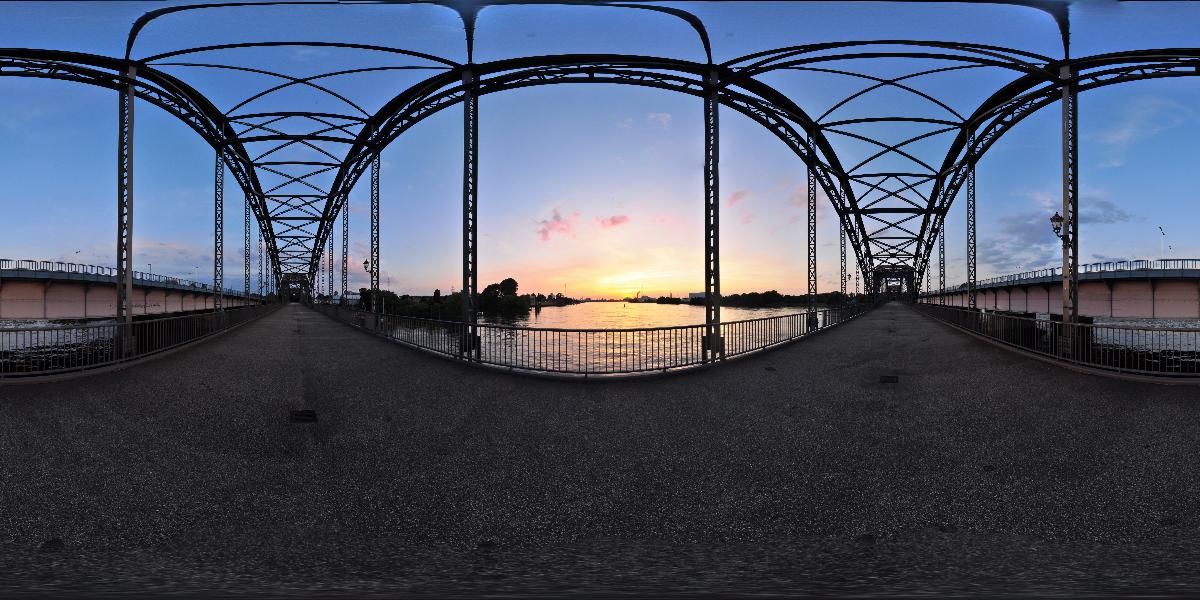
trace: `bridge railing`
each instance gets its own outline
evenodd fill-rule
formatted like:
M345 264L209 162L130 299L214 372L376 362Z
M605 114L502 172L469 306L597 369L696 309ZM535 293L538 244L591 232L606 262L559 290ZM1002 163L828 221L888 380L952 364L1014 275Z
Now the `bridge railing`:
M117 277L116 269L112 267L72 263L68 262L27 259L6 259L0 258L0 271L9 270L15 270L105 276L103 277ZM165 275L134 271L133 276L134 281L141 283L156 283L191 288L204 293L213 293L213 285ZM240 297L245 293L241 290L225 288L225 294L232 297ZM262 299L258 294L250 294L251 299Z
M73 325L20 326L0 329L0 380L47 376L102 367L143 358L202 339L257 318L275 310L279 305L268 304L170 317L139 319L127 326L112 320Z
M1134 260L1101 262L1079 265L1079 274L1109 272L1120 272L1154 270L1200 270L1200 259L1163 259L1159 260ZM1061 278L1061 267L1054 267L998 276L977 281L977 287L1007 284L1046 278ZM967 283L962 283L957 287L923 293L922 296L926 296L960 292L967 289Z
M1017 349L1088 367L1117 372L1177 378L1200 378L1200 329L1083 323L1063 324L1059 319L1037 319L1030 313L1011 313L918 303L917 309L933 318Z
M331 305L317 305L316 309L329 316L414 348L492 366L515 370L573 376L595 376L663 372L702 366L704 325L611 329L534 328L488 324L477 324L478 359L466 351L471 345L464 323L390 315L379 315ZM794 341L853 319L870 309L870 305L848 305L842 307L722 323L721 330L727 359L742 356Z

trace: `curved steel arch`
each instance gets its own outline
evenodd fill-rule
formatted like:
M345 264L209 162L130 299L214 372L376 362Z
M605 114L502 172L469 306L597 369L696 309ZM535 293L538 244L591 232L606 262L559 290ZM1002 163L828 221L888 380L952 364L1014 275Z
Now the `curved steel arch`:
M937 181L940 172L932 160L924 160L904 148L930 138L966 128L967 118L944 102L906 83L910 80L935 74L988 67L1008 70L1025 77L1047 77L1054 64L1054 59L1035 53L992 45L953 42L906 40L868 40L823 43L761 51L732 60L728 64L747 64L745 71L756 75L784 71L803 71L865 79L872 83L835 103L818 118L819 122L859 98L883 88L892 87L916 96L957 119L916 116L880 116L842 119L818 124L823 130L876 146L877 150L848 170L846 179L862 187L862 215L878 226L872 230L863 230L864 246L880 259L872 266L899 269L906 265L915 270L925 246L924 229L917 229L910 224L919 217L925 224L930 194L922 193L919 187ZM897 76L881 77L839 66L824 66L860 61L870 64L873 59L898 59L950 64ZM844 127L886 122L940 126L888 143L869 135L859 135ZM890 169L880 172L862 172L863 168L874 161L894 157L912 163L918 172L900 173ZM876 206L885 202L892 206Z
M292 184L309 188L317 194L292 194L298 207L318 213L307 265L309 279L352 187L359 180L371 158L419 120L461 101L468 86L461 78L471 75L471 97L504 90L558 83L601 83L637 85L713 98L768 128L812 168L850 237L863 274L879 266L912 265L919 281L943 226L946 211L966 179L967 167L985 153L1015 123L1048 104L1069 84L1079 91L1133 80L1193 75L1200 71L1196 49L1140 50L1060 61L1022 50L981 44L911 40L846 41L772 48L713 65L711 44L702 20L682 9L640 4L633 0L595 4L578 0L560 0L564 4L581 4L661 12L685 20L699 34L708 63L653 57L616 55L570 55L518 58L479 64L461 64L433 55L398 48L346 42L254 42L212 45L164 52L137 62L129 59L139 33L148 23L168 13L207 8L334 5L338 2L272 1L187 5L152 11L138 19L129 32L125 60L67 52L26 50L0 51L0 74L82 81L118 90L126 89L182 119L215 147L249 196L279 277L282 251L297 259L294 240L282 249L272 226L268 198ZM391 53L431 61L447 71L403 91L373 115L365 117L298 111L263 112L233 116L219 112L202 94L149 63L206 51L275 46L322 46ZM987 66L1017 71L1022 76L1002 88L966 118L944 102L903 82L932 73ZM779 90L755 78L781 70L827 72L872 80L869 86L844 98L815 120ZM884 87L894 87L917 95L947 111L953 118L886 116L821 121L858 98ZM962 64L896 77L880 77L825 67L821 63L894 58L946 61ZM232 111L271 93L294 86L305 86L330 94L365 113L353 100L313 82L319 79L380 68L352 69L303 77L227 65L163 63L167 66L235 68L285 79L238 104ZM848 131L846 126L887 121L932 124L941 127L891 144ZM849 136L879 146L879 150L849 169L843 167L825 132ZM904 146L958 129L940 167L904 150ZM502 0L446 0L433 3L456 10L463 20L470 59L475 15L485 6L526 2ZM917 172L862 172L865 165L886 154L911 159ZM265 160L266 156L291 146L305 146L325 155L329 160ZM994 3L1031 6L1051 13L1065 39L1069 29L1064 6L1035 0ZM292 118L308 119L319 124L316 130L292 135L273 123ZM283 183L264 191L256 170L283 178ZM309 179L337 169L331 188L318 188ZM278 142L258 158L250 157L246 144ZM322 149L317 144L344 144L348 150L342 157ZM304 174L286 173L283 167L301 165L316 168ZM1064 82L1056 72L1066 66L1074 75ZM905 234L899 238L878 235L889 228ZM139 71L134 79L122 74L132 65ZM929 194L918 187L933 183Z
M1200 76L1200 48L1171 48L1112 53L1061 61L1054 67L1069 66L1074 75L1067 83L1060 79L1029 76L1016 80L998 91L981 105L968 119L972 129L961 131L952 143L941 168L934 192L930 198L921 232L926 244L915 266L922 274L932 254L932 243L943 229L945 216L965 182L971 157L977 162L1005 134L1027 117L1045 107L1059 102L1064 85L1071 84L1079 93L1113 85L1153 79Z
M912 209L876 207L879 202L893 198L916 205L898 194L910 190L921 195L916 186L927 180L925 174L912 174L917 184L891 173L853 173L865 164L887 153L899 154L932 171L932 166L901 149L910 143L954 130L947 122L946 128L888 145L863 136L856 136L883 148L848 172L842 168L823 133L824 127L815 123L780 92L753 79L754 75L780 69L805 69L805 65L836 60L893 57L957 60L1036 73L1051 62L1047 57L1015 49L969 43L902 40L851 41L795 46L757 52L714 66L710 40L703 20L682 9L641 4L634 0L595 3L578 0L436 0L428 3L456 10L464 25L468 64L472 61L475 21L480 9L499 4L575 4L655 11L682 19L698 33L709 63L691 71L703 80L709 72L721 73L720 100L773 130L809 164L818 164L807 145L795 142L795 128L781 129L779 124L790 120L801 125L826 158L815 170L850 236L864 275L875 263L872 236L864 222L864 216L886 226L875 233L891 228L913 235L919 250L921 237L904 226L913 216L890 220L880 217L889 213L910 213ZM319 120L327 129L292 136L269 127L271 122L292 117L314 118L303 113L286 113L266 123L241 122L248 128L239 135L240 143L281 142L267 153L300 143L328 156L330 166L338 160L313 142L344 143L352 145L326 197L308 265L309 279L332 227L331 216L336 216L349 190L365 170L361 139L376 136L380 126L375 119L363 125L354 140L323 134L335 130L350 134L349 126ZM150 61L212 50L275 46L325 46L400 53L449 65L456 64L440 57L395 48L340 42L257 42L213 45L161 53L146 60ZM232 2L170 7L143 14L131 28L125 49L128 58L139 34L148 23L165 15L187 10L294 5L329 5L335 2L296 2L289 0L275 0L264 2ZM697 95L696 82L664 82L661 74L644 73L637 82L617 73L591 74L585 79L559 74L562 82L626 83L677 90ZM1028 6L1051 14L1065 38L1068 27L1065 6L1042 0L997 0L991 3ZM904 77L884 80L843 100L831 111L879 87L891 85L916 93L937 104L937 100L899 83ZM852 182L885 192L882 198L860 208ZM275 190L328 170L324 168L303 175L289 175L277 170L268 170L286 180ZM923 51L864 52L858 48L871 45L918 47ZM730 85L756 89L757 99L736 98L727 91ZM311 80L322 76L299 79L274 73L290 82L267 90L258 96L296 84L311 85ZM906 256L898 246L883 241L887 262ZM418 112L432 113L455 100L444 94L433 102L435 109L417 108ZM893 177L905 185L898 191L881 187ZM550 82L549 81L508 82L509 89ZM454 73L470 73L481 66L472 64L455 67ZM275 161L277 165L315 164L308 161ZM509 60L536 64L539 56ZM493 92L486 81L480 84L481 93ZM269 134L246 137L253 130L263 130ZM856 122L883 121L879 117ZM344 177L349 164L352 176ZM658 77L657 84L645 83ZM839 121L842 126L855 121ZM348 98L339 98L354 106Z
M313 262L319 260L324 247L314 244L315 233L307 228L320 219L318 202L281 189L295 183L317 192L315 197L326 198L330 190L316 187L306 180L324 173L343 162L339 152L331 152L317 145L321 143L349 144L370 114L351 99L313 81L353 74L405 70L444 69L456 63L431 55L395 47L335 42L286 42L264 41L187 48L155 55L150 60L221 50L300 46L378 52L430 61L434 66L397 65L346 69L298 77L270 70L230 64L191 62L154 62L152 66L218 69L244 72L280 79L284 82L250 94L224 113L229 124L244 126L236 136L243 147L258 143L269 144L266 149L251 156L250 167L280 178L284 182L256 196L264 207L261 226L272 231L271 239L282 238L285 242L271 244L277 279L307 271ZM235 110L294 86L301 86L329 96L359 112L363 116L311 111L284 111L232 114ZM318 163L300 158L267 158L290 147L305 148L325 157ZM290 119L299 119L318 123L317 127L293 135L274 125ZM289 168L318 167L299 174L285 172Z
M414 85L397 96L374 115L355 141L338 175L317 236L317 247L332 233L331 217L337 215L351 190L367 169L373 156L418 122L463 100L465 93L463 78L467 71L479 77L476 94L481 95L522 88L565 83L620 84L668 90L700 97L705 95L705 77L720 67L675 59L624 55L556 55L462 66ZM815 164L819 182L839 215L856 214L858 207L842 168L828 141L819 131L810 117L782 93L759 81L722 70L720 103L745 115L767 128L789 146L805 164ZM859 218L856 229L848 230L863 272L870 271L871 254L860 241L864 226ZM804 138L812 134L812 147ZM737 92L736 87L750 93Z
M202 94L177 78L134 61L78 52L36 49L0 49L0 77L28 77L81 83L118 91L132 86L135 97L158 107L187 125L218 152L243 191L253 199L252 208L269 247L275 247L275 238L269 228L263 228L266 206L260 201L261 188L249 155L225 116ZM137 78L130 79L126 74L131 65L137 68Z

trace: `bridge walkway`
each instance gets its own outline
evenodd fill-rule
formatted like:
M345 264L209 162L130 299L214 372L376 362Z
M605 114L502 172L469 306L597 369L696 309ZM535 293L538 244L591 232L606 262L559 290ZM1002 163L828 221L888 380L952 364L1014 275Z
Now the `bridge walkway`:
M824 593L1001 590L1047 593L1182 591L1200 584L1200 550L1194 542L1200 517L1200 396L1196 389L1125 382L1074 373L993 347L894 304L803 342L715 369L673 377L600 383L541 380L476 369L420 354L294 305L203 344L128 369L54 383L0 387L0 589L190 591L490 592L537 589L555 594L574 590L781 591ZM315 409L317 424L288 423L289 409Z

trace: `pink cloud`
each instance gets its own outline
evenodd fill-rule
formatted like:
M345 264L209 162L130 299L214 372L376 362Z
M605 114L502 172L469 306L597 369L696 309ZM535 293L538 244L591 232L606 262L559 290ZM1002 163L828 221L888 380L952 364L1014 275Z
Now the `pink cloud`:
M630 221L630 216L620 214L609 217L597 219L601 226L601 227L606 228L617 227Z
M748 211L741 212L741 224L748 224L752 222L754 218L754 214Z
M550 219L534 220L538 226L536 230L539 236L542 241L549 241L552 234L568 235L572 234L578 217L578 213L573 213L568 217L564 218L559 212L557 208L555 208Z
M727 206L731 207L750 196L750 191L746 190L738 190L730 195L727 200Z

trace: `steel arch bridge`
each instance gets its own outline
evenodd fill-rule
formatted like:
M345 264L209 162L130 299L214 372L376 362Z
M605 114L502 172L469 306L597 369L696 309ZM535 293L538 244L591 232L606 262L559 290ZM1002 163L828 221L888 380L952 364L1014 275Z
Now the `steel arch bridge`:
M872 292L888 280L899 280L914 291L929 277L936 251L940 286L945 287L944 231L947 211L962 192L967 206L968 278L972 298L976 279L974 166L1002 136L1028 115L1057 102L1062 106L1064 253L1064 314L1074 314L1078 199L1076 125L1079 93L1110 85L1160 78L1200 75L1200 48L1159 48L1071 58L1068 1L996 0L1046 13L1058 27L1064 50L1060 59L999 46L930 40L864 40L772 48L716 63L704 22L685 10L635 2L554 2L655 13L683 20L696 34L707 60L699 62L664 57L611 54L570 54L474 62L475 21L479 11L493 4L539 4L540 0L450 0L432 3L456 11L464 26L465 63L405 48L344 41L257 41L182 48L146 56L134 56L139 36L160 19L253 7L274 10L303 10L338 2L235 2L175 6L146 13L131 25L124 56L114 57L46 49L0 49L0 75L54 79L109 88L119 94L118 229L118 314L127 320L132 260L134 98L159 107L188 125L213 147L216 157L214 284L219 295L223 289L223 180L228 170L245 196L245 218L254 222L268 261L268 285L305 295L322 286L335 290L334 242L341 224L341 292L346 293L349 194L369 170L371 191L371 289L379 289L379 155L416 124L446 108L463 105L463 290L463 320L475 323L477 243L479 97L527 87L563 84L631 85L696 96L704 102L705 251L707 358L720 357L719 120L720 107L738 112L768 130L794 152L808 170L808 290L816 295L816 204L822 193L840 219L841 289L846 292L848 255ZM316 48L404 60L403 64L378 65L368 59L339 70L303 76L213 58L269 48ZM1001 72L1009 80L979 104L965 109L917 89L921 79L982 71ZM844 78L862 85L824 111L808 111L769 80L792 73ZM430 74L373 110L327 85L339 77L399 71ZM223 109L183 74L198 71L260 76L271 82ZM908 94L934 113L840 115L860 99L881 89ZM300 110L292 106L254 108L273 98L300 90L334 102L341 110ZM892 139L864 133L863 128L901 123L920 132ZM837 154L833 139L866 144L872 150L854 160ZM915 67L902 75L871 73L874 64L906 60ZM250 291L250 226L245 234L245 291ZM921 149L928 141L948 138L943 150Z

